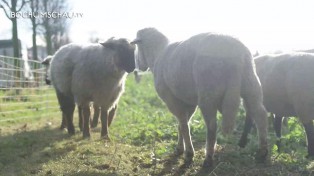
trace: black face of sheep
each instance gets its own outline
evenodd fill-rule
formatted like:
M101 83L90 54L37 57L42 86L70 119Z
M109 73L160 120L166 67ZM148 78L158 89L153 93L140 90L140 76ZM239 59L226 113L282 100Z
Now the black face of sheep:
M148 64L144 53L142 47L143 43L141 39L138 38L134 40L130 43L136 45L137 45L138 49L137 52L136 60L138 68L141 71L147 71L148 69Z
M118 67L123 69L124 70L129 73L134 71L135 67L135 58L134 56L135 46L129 43L126 39L122 39L114 40L113 39L101 44L102 45L115 51L116 51L116 55L117 57L115 61L115 63Z
M46 69L45 70L45 81L47 85L51 85L51 82L49 72L50 64L52 57L53 56L48 56L40 63L44 65Z
M47 85L51 85L51 81L49 79L45 78L45 82Z

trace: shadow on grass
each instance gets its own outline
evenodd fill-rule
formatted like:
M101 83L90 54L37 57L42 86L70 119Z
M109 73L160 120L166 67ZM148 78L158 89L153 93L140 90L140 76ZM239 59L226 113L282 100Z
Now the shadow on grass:
M172 155L162 157L160 161L153 163L150 158L151 151L146 148L128 144L108 142L104 143L101 139L89 140L82 140L82 135L77 129L77 134L70 138L65 131L61 131L57 128L40 128L35 131L21 131L11 135L0 136L0 175L91 175L124 175L128 174L141 175L299 175L311 175L313 169L307 169L307 165L311 162L306 160L301 160L299 156L295 159L288 154L282 154L275 158L270 158L269 163L263 164L255 164L254 153L256 146L245 149L239 149L233 143L217 147L216 154L214 157L214 166L211 168L202 168L202 163L205 156L203 148L204 142L195 142L195 150L194 163L188 165L182 164L184 157Z
M42 165L50 160L53 160L67 153L72 150L73 146L69 145L65 147L56 146L55 143L70 138L67 133L59 129L47 128L42 128L34 131L21 130L14 134L2 136L0 136L0 175L25 175L36 174L41 171Z
M170 173L174 173L174 168L177 164L178 166L180 156L173 154L169 155L163 162L163 168L159 173L155 173L155 175L164 175Z
M95 172L78 172L80 173L66 174L69 176L87 176L85 175L92 176L97 176L101 175L112 176L116 176L120 175L115 173L103 174Z

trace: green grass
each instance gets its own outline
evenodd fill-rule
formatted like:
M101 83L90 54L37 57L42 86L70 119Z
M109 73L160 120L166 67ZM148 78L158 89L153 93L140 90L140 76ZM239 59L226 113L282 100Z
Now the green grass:
M198 110L191 121L191 131L196 153L194 159L194 163L189 167L183 167L183 157L175 158L171 157L177 138L177 124L175 119L158 97L155 91L151 75L145 75L140 84L136 84L131 74L126 82L126 90L120 101L116 117L110 129L111 141L104 141L100 139L100 127L92 130L91 139L83 139L78 127L77 116L74 118L77 134L69 138L66 131L58 130L61 122L61 115L52 110L38 110L32 114L33 118L20 119L19 116L0 118L15 118L15 120L0 122L0 175L103 175L228 175L311 175L314 168L314 162L303 157L307 154L305 135L303 129L295 118L289 119L287 125L283 127L283 152L279 154L276 150L274 134L271 123L269 130L269 159L265 164L255 163L254 156L258 143L255 129L249 136L250 140L246 148L240 149L237 145L244 124L244 111L240 110L237 119L237 125L233 135L226 137L222 136L218 128L217 145L215 158L215 165L211 171L202 171L201 166L204 159L205 129L203 120ZM38 101L29 97L28 102ZM21 109L28 105L21 104ZM25 97L30 94L23 92ZM52 94L48 90L45 94ZM48 99L55 99L54 95Z
M56 100L56 96L54 90L46 86L38 88L35 87L22 89L12 90L0 90L0 124L5 126L9 124L14 124L18 122L23 122L26 118L28 122L38 120L39 118L46 117L54 113L58 113L59 106Z

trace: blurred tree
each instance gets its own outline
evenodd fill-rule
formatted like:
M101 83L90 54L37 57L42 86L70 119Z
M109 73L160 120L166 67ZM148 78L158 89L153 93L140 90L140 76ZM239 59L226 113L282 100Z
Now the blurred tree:
M14 52L14 57L21 57L20 48L18 38L18 34L17 19L16 14L21 11L24 6L26 2L25 0L11 0L10 2L7 0L0 0L0 8L2 8L6 16L12 23L12 36ZM17 64L14 66L19 66L19 62L14 63Z
M91 37L87 40L91 43L100 43L98 42L102 40L98 37Z
M6 16L12 23L12 31L13 51L13 56L16 58L22 57L21 56L21 46L18 37L17 17L16 14L21 11L24 6L26 2L25 0L11 0L10 3L6 0L0 0L0 8L2 8ZM14 59L14 65L16 68L20 68L20 60L17 59ZM15 74L16 79L19 79L21 75L18 71L15 71L14 76ZM14 82L15 86L18 87L20 86L20 82ZM15 93L18 93L18 89L17 92Z
M38 60L37 47L37 41L36 39L37 35L38 19L33 15L31 15L29 19L31 20L32 26L32 46L33 44L32 51L32 55L34 60ZM30 3L28 3L28 7L30 10L32 14L34 14L38 13L39 9L39 1L37 0L30 0Z
M68 18L62 17L51 17L47 16L43 18L41 18L41 22L40 24L42 33L43 32L47 47L47 53L48 55L52 55L59 47L67 43L69 43L69 38L67 33L68 31L69 26L69 22ZM61 14L67 12L69 9L68 1L66 0L43 0L41 3L41 7L42 11L47 12L56 12Z
M70 43L71 41L69 37L67 32L65 33L60 32L56 31L58 33L53 34L52 37L52 45L55 52L57 50L61 47L66 44Z
M99 43L101 41L105 41L103 39L99 37L99 35L97 31L90 31L89 33L89 37L88 41L91 43Z
M30 2L27 10L34 14L30 18L32 25L32 30L33 34L32 38L33 42L33 59L38 59L37 52L37 44L36 40L38 35L43 36L44 40L46 43L46 51L48 55L52 55L55 51L63 45L70 42L68 35L69 22L68 18L58 15L64 13L69 10L68 0L29 0Z

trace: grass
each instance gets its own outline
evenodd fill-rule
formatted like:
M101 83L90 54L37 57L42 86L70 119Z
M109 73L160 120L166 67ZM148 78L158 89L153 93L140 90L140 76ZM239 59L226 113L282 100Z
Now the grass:
M58 110L59 109L54 90L45 86L44 87L34 88L28 88L12 90L0 90L0 123L5 126L19 122L23 122L26 118L29 121L35 121L42 117L51 116L54 112L54 114L59 113Z
M233 135L226 137L222 136L219 128L218 130L215 165L211 170L203 170L201 166L204 159L205 132L204 123L198 110L191 121L191 131L196 153L194 159L194 163L188 167L183 166L183 157L175 158L171 156L177 141L177 124L175 118L169 112L155 92L151 75L145 75L140 84L136 84L131 74L126 82L126 91L120 101L116 117L110 129L111 141L100 140L100 127L92 130L91 139L83 139L78 127L78 118L74 117L77 134L73 136L68 136L66 131L58 130L61 122L61 115L50 110L46 112L38 110L33 118L20 119L16 117L1 117L1 119L8 118L17 118L17 120L0 122L0 175L85 175L189 175L311 175L314 169L314 162L304 158L307 152L304 130L295 118L289 119L283 130L283 152L279 154L276 150L274 133L271 124L269 130L269 159L265 164L255 163L254 154L257 147L256 129L250 135L250 142L246 148L240 149L237 145L244 124L244 111L240 110L237 119L237 125ZM26 108L23 103L20 108ZM36 101L29 98L29 102ZM49 115L42 116L45 112ZM53 95L50 99L56 99Z

